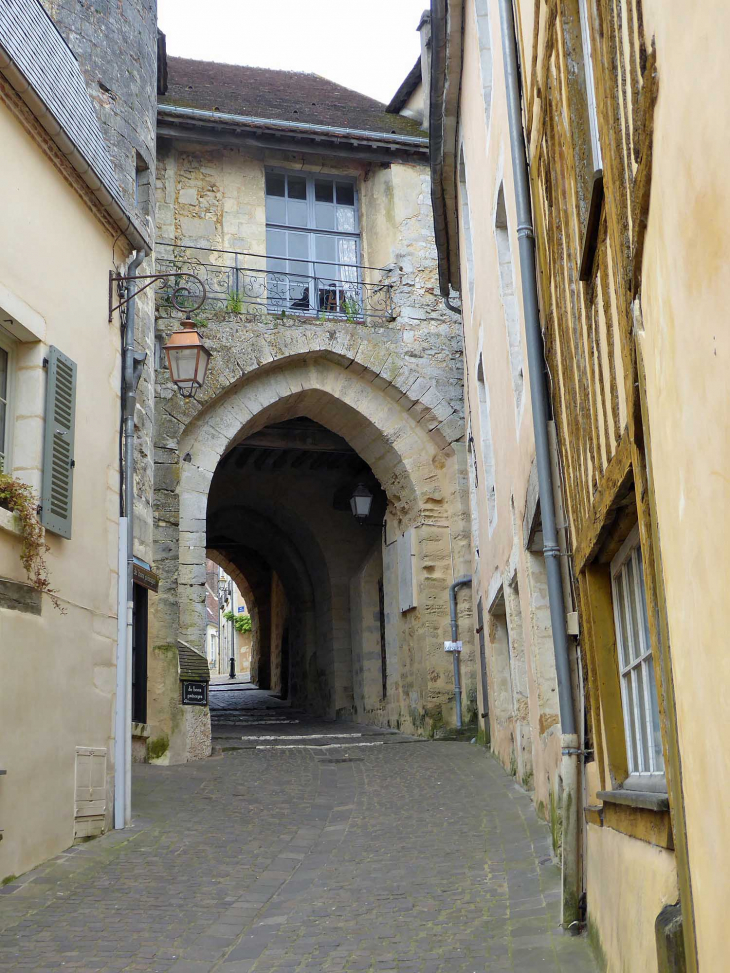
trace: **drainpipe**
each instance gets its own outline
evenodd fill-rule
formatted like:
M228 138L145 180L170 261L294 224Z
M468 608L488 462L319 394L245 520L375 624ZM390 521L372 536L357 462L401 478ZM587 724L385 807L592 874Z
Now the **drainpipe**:
M562 771L563 791L562 814L563 831L562 850L562 919L565 926L578 920L578 836L579 826L578 757L580 752L574 708L559 547L556 525L547 420L547 392L544 374L544 351L537 296L535 250L526 149L522 122L521 91L512 0L499 0L506 92L517 218L523 301L536 455L552 633L556 667L562 735Z
M451 638L453 642L458 641L457 604L457 589L462 586L472 585L472 576L463 576L452 583L449 588L450 617L451 625ZM456 715L456 725L459 730L462 726L462 696L460 678L460 652L453 652L454 679L455 687Z
M119 600L115 728L115 800L114 827L119 830L131 824L131 743L133 607L134 480L134 422L137 386L146 355L135 354L135 283L133 277L147 255L145 249L137 251L127 270L126 298L128 302L123 344L122 383L122 418L124 434L124 504L125 516L120 524L120 561Z

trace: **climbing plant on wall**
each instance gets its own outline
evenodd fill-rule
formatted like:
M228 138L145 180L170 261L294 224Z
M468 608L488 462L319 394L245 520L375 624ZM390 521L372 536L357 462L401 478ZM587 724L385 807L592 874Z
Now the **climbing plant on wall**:
M232 621L237 632L242 634L252 632L252 626L250 614L235 614L231 611L223 612L223 616L228 622Z

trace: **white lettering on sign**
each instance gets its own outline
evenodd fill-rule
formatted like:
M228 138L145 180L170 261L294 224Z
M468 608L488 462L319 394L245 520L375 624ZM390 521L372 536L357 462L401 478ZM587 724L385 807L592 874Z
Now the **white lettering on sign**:
M444 651L449 652L462 652L462 641L444 641Z

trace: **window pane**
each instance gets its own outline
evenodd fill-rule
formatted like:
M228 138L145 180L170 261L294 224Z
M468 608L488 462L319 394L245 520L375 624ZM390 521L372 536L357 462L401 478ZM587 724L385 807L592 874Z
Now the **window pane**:
M266 198L266 220L270 223L286 224L286 200L283 198L268 196Z
M271 196L280 197L285 197L285 177L283 174L268 172L266 174L266 194Z
M355 239L341 238L338 241L338 258L341 263L350 264L357 264L357 244Z
M643 772L648 772L650 768L648 731L644 671L644 667L640 665L631 671L634 682L634 689L637 708L637 718L638 722L637 729L638 739L637 743L640 755L640 765L637 769Z
M288 186L287 186L289 199L302 200L306 200L306 177L295 175L289 175L287 179Z
M653 758L653 771L658 772L664 772L664 766L659 714L657 693L653 667L653 661L650 656L645 663L645 676L649 691L650 705L651 737L649 742Z
M629 773L639 771L639 765L636 741L637 741L634 696L634 690L630 672L622 677L624 713L624 718L629 767Z
M302 201L291 198L287 200L287 216L286 223L290 226L297 226L306 227L308 224L308 206L306 201Z
M355 232L355 212L354 208L349 207L337 206L337 230L344 232Z
M617 641L619 649L619 657L621 668L624 669L629 665L630 659L630 655L628 643L628 627L626 615L625 580L623 569L614 580L614 597L616 601L617 615L618 620Z
M317 202L330 203L334 202L333 195L334 190L332 181L317 179L315 182L315 199Z
M354 206L354 185L351 183L341 183L337 182L337 203L341 205Z
M267 229L266 233L267 249L268 256L286 256L287 251L286 246L286 232L282 230L272 229Z
M332 237L319 235L315 237L315 252L319 261L326 261L316 264L316 276L325 280L338 278L338 271L336 265L336 240Z
M643 655L645 651L642 646L640 630L639 606L637 603L637 595L636 574L634 556L626 563L626 583L628 611L630 617L633 658L636 659Z
M637 548L637 572L639 584L640 612L640 620L643 627L644 636L646 649L649 650L651 644L650 639L647 607L642 558L641 550Z
M6 435L6 406L4 402L0 401L0 471L3 471L3 463L6 447L5 441Z
M309 235L304 233L293 233L291 232L287 234L288 240L288 253L291 265L290 269L298 273L309 274L309 269L308 263L309 259Z
M332 204L315 202L315 224L318 229L335 229L335 208Z

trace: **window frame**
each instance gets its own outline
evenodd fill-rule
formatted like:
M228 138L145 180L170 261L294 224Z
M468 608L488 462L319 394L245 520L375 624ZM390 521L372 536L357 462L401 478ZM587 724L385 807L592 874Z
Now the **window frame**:
M334 273L335 291L339 290L337 282L346 283L340 270L345 267L355 267L357 279L351 283L357 288L361 309L363 304L362 241L358 176L335 173L294 169L278 166L264 166L264 193L267 271L267 282L270 273L285 273L288 280L297 273L288 269L290 261L303 265L301 277L320 281L316 273L317 265L325 264L336 269L339 279ZM286 177L297 176L306 180L305 197L307 217L307 225L283 223L270 220L266 211L266 202L269 195L266 189L266 178L270 173ZM345 183L352 186L353 196L354 230L324 229L316 226L316 209L315 184L316 180L327 180L333 183L333 200L336 207L336 183ZM349 264L317 258L315 240L316 236L351 239L355 241L356 264ZM269 253L268 230L306 234L307 240L307 257L298 258ZM274 301L284 301L281 307L275 305L274 309L294 314L313 315L325 313L333 317L343 317L347 315L340 309L339 293L336 299L336 310L321 309L319 297L315 300L310 294L307 307L297 307L298 299L289 297L287 284L287 297L276 297ZM287 271L270 271L268 263L270 259L287 261Z
M658 709L658 693L655 676L653 654L649 633L643 560L638 522L625 540L610 564L611 590L616 642L616 654L622 706L627 765L629 775L622 785L626 789L666 792L666 777L662 742L661 753L661 769L656 763L654 743L656 733L661 738L661 716ZM632 604L641 614L642 606L646 613L645 617L636 617L636 630L639 640L639 651L634 653L634 635L629 614ZM628 583L627 565L633 563L633 598L628 605L623 597L623 586ZM633 675L641 671L641 692L644 710L643 719L637 697L638 677ZM657 703L657 724L654 725L650 680L653 680L653 689ZM624 632L620 608L625 612L628 630ZM644 746L649 767L645 767ZM618 578L623 579L619 588Z
M8 474L12 472L14 416L15 387L16 341L8 337L0 330L0 349L7 353L7 385L5 403L5 426L4 430L5 440L5 452L1 454L3 462L2 471Z
M585 80L591 147L591 152L594 173L603 171L602 152L598 123L597 102L592 59L592 49L588 5L591 0L578 0L578 9L580 25L584 75Z

